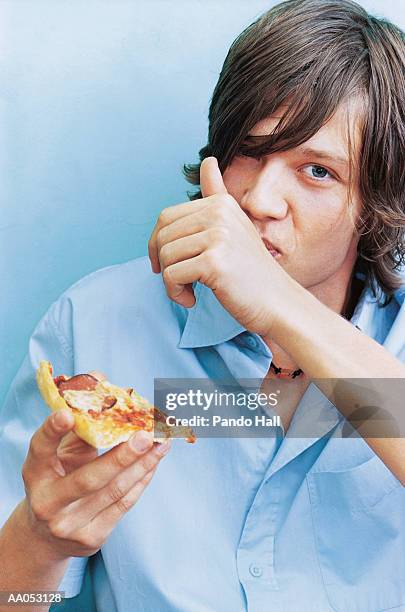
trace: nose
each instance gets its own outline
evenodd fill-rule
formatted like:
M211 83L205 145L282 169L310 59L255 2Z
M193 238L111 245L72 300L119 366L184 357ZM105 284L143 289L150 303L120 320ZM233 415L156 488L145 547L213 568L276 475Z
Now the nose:
M247 215L251 218L259 220L264 220L269 218L282 219L288 214L288 205L286 197L286 179L282 170L281 164L274 159L272 160L268 159L259 163L256 170L250 174L249 178L246 184L244 192L240 201L240 205Z

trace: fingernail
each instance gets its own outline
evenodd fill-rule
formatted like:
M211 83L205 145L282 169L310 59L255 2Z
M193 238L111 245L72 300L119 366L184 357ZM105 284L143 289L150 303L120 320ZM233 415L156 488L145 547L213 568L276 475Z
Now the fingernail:
M53 423L56 427L58 429L64 428L66 425L65 415L61 412L58 411L54 416L53 419Z
M162 456L166 454L169 450L171 446L171 441L172 440L168 439L163 442L164 443L159 444L159 445L156 452L160 455Z
M136 434L130 439L129 443L132 449L139 453L145 452L150 448L151 444L151 438L144 433L142 432Z

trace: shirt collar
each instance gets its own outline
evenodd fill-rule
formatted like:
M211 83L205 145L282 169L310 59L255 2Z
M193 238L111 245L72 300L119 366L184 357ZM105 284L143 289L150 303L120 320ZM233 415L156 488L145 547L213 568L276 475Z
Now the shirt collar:
M187 319L178 346L180 348L192 348L212 346L225 342L237 336L246 330L221 304L211 289L198 282L193 285L196 301L193 308L187 310ZM369 323L376 304L369 287L365 285L351 319L351 323L367 334ZM405 285L395 292L395 298L401 304L405 297ZM358 278L362 278L360 273Z
M191 348L211 346L224 342L233 338L246 330L220 303L211 289L200 283L196 283L193 287L196 299L196 303L193 308L188 309L187 320L178 345L179 348Z

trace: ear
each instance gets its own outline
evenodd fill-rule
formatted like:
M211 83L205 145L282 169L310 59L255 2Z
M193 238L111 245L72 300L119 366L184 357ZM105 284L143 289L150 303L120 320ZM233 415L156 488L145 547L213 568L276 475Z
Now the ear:
M200 168L200 185L203 198L222 193L228 193L222 177L221 171L220 171L216 157L207 157L202 162Z

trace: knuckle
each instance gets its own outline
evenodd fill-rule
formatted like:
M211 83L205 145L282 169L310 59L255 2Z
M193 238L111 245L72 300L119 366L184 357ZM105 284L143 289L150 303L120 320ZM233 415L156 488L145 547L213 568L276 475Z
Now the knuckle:
M206 267L212 270L212 269L216 267L217 263L217 258L215 252L211 249L207 249L209 250L206 250L203 256L204 256L204 260Z
M29 446L29 450L28 454L33 460L37 460L40 455L40 445L38 439L38 438L35 434L31 439Z
M170 244L164 244L161 248L159 252L159 258L161 262L161 263L166 264L171 260L172 248Z
M228 216L229 211L229 207L226 201L224 201L222 197L216 203L214 211L215 211L214 215L216 220L220 222L225 222Z
M48 528L50 533L54 538L63 540L68 538L68 527L66 521L61 520L59 519L55 519L49 523Z
M133 506L134 505L136 500L134 496L128 494L121 498L122 499L117 500L116 505L120 513L124 514L130 510Z
M157 246L160 255L162 249L166 241L167 231L165 227L164 227L159 230L159 231L156 238Z
M113 453L112 460L114 467L120 470L128 466L128 465L133 458L133 454L129 455L128 451L129 449L128 444L121 447L117 447L117 452Z
M160 225L164 225L170 221L170 215L171 215L170 211L170 207L165 207L160 213L158 219Z
M144 486L146 486L152 479L154 475L155 471L154 469L145 474L145 475L140 481L140 483Z
M33 493L30 497L30 507L33 514L36 519L41 522L48 522L52 515L52 509L50 503L45 501L39 494Z
M142 468L145 472L148 472L153 469L156 465L158 461L158 457L154 454L152 453L144 456L140 459L140 463Z
M84 495L90 492L95 491L99 488L99 484L97 479L89 474L84 474L80 473L72 473L72 486L75 492L80 495Z
M112 480L108 487L108 495L112 502L116 502L120 500L125 495L127 491L125 486L123 482L119 480Z
M205 267L212 273L216 274L221 275L225 272L223 258L219 256L215 249L208 249L205 254Z
M169 266L165 268L162 275L163 276L163 280L165 284L170 284L174 282L173 275L173 270L171 266Z
M220 226L216 226L211 229L211 240L214 242L218 243L222 243L229 238L229 231L228 227L222 225Z

